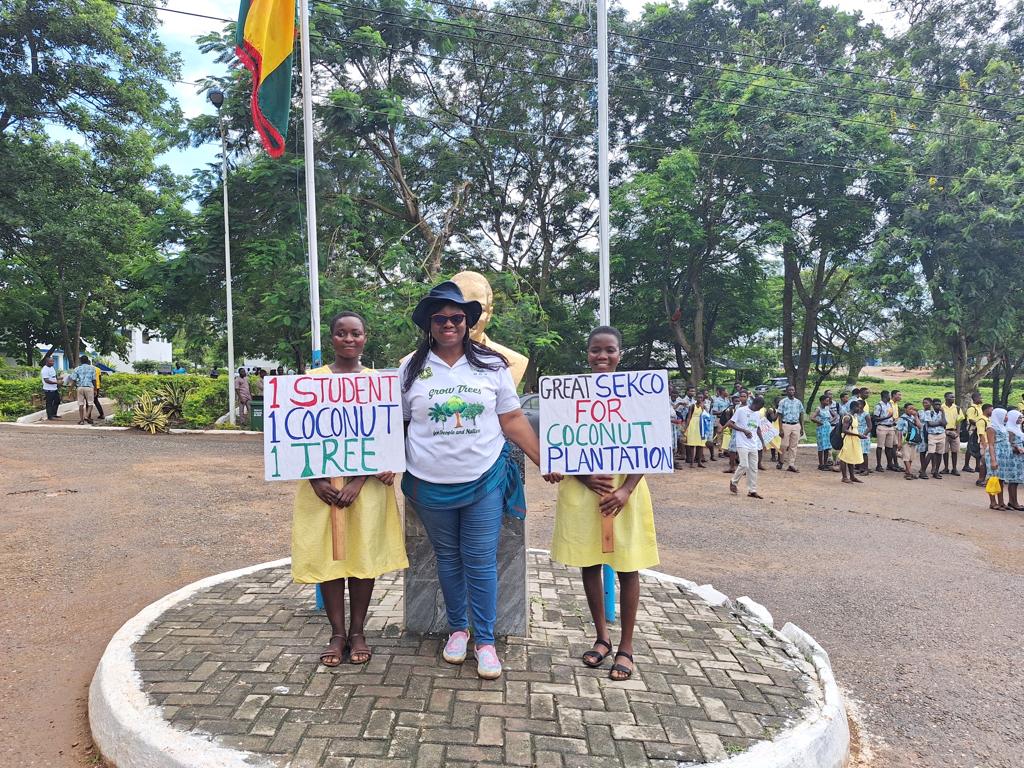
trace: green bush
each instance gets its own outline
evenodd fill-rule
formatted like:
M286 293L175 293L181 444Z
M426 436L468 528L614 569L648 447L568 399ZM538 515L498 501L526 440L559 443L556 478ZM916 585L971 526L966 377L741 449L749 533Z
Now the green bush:
M152 360L139 360L132 363L132 367L136 374L153 374L162 366L168 364L164 362Z
M32 397L37 394L41 396L41 382L34 379L0 379L0 410L4 415L4 420L10 420L39 410L42 406L32 405Z
M873 376L865 376L863 375L858 377L858 383L861 384L869 383L882 384L886 381L882 378Z
M34 378L38 377L42 366L36 367L31 366L15 365L7 366L0 364L0 379L21 379Z
M160 391L172 382L174 387L198 387L205 383L213 381L207 377L192 375L165 376L119 373L104 375L101 382L101 388L103 395L118 401L120 409L130 409L144 393L148 393L152 396L157 397Z
M188 377L199 380L196 389L189 393L185 400L182 410L182 415L185 426L189 428L200 429L211 427L217 419L228 412L228 382L225 378L213 379L198 377Z

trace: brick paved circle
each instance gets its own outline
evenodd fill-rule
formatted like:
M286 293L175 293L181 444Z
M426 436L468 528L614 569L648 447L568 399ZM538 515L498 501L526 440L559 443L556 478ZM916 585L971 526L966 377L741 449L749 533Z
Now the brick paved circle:
M529 638L510 638L497 644L507 670L501 681L479 681L472 663L455 668L439 658L443 638L407 635L403 632L401 578L379 578L366 629L375 656L367 666L321 667L317 659L331 632L323 614L314 610L312 587L293 584L287 566L264 569L207 587L163 613L131 647L144 692L172 726L280 765L341 767L501 765L512 766L674 766L718 761L774 738L783 729L819 715L823 706L818 676L793 647L783 643L748 618L708 604L674 584L644 576L635 647L637 670L630 682L612 682L604 670L586 669L577 659L593 642L579 572L553 564L545 554L529 554L531 633Z

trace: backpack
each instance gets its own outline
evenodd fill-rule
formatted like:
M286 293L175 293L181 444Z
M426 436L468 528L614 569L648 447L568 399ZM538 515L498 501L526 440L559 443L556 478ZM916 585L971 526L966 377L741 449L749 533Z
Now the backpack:
M922 439L920 431L916 425L910 422L906 440L909 444L914 445L920 444Z
M832 429L830 435L830 442L833 450L841 450L843 445L843 429L842 424L843 420L841 417L839 421Z

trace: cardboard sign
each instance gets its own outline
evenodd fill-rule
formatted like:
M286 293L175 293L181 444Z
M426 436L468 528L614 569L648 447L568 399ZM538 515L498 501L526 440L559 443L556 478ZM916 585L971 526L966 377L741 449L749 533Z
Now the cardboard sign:
M673 469L673 441L667 373L663 370L542 377L539 385L541 466L543 473L557 472L564 475L654 473L671 473Z
M344 374L315 374L266 377L265 385L264 459L266 480L284 480L371 475L384 471L401 472L405 469L404 431L399 380L396 371Z

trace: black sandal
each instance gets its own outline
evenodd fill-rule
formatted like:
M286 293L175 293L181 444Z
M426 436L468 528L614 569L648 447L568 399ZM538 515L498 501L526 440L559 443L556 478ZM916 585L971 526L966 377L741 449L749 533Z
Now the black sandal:
M582 660L585 666L592 668L596 668L600 666L612 649L610 642L600 639L595 641L594 645L601 645L608 649L608 653L602 653L593 648L582 655Z
M330 637L327 649L319 655L320 663L327 667L336 667L340 665L348 646L343 642L338 644L338 651L331 648L336 637L343 641L346 639L344 635L336 634ZM326 659L332 657L338 659L333 663L328 663Z
M623 665L615 663L612 667L609 674L609 678L614 681L620 682L629 680L634 672L634 668L628 668ZM625 651L616 651L615 658L624 657L633 662L633 656ZM616 672L624 677L615 677Z

